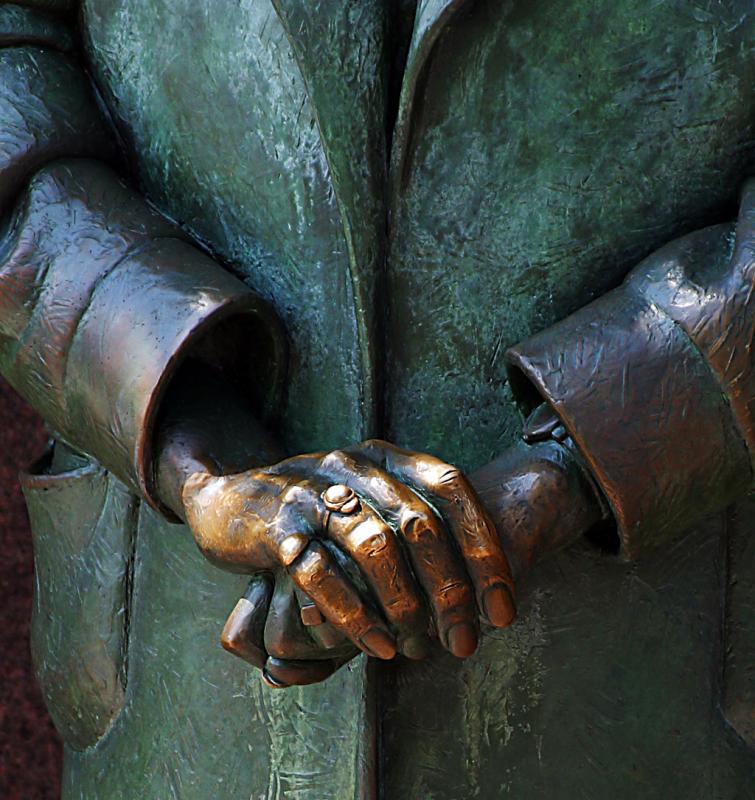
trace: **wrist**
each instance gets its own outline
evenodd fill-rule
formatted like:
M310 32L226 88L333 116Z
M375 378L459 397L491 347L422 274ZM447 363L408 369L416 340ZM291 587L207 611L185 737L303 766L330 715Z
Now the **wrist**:
M471 480L492 517L510 562L514 578L520 580L543 555L571 544L606 518L606 512L570 441L548 438L531 444L521 441L497 459L473 474Z
M164 404L164 411L158 423L156 474L157 490L161 500L183 522L186 518L183 497L186 482L193 474L204 473L219 475L236 473L264 464L274 463L282 458L282 452L272 436L262 428L237 388L220 371L200 362L190 362L181 371L170 388Z
M200 437L195 436L189 431L177 429L164 432L161 437L161 445L159 449L156 475L157 489L160 499L181 521L186 522L186 512L183 498L185 485L191 476L200 473L218 474L218 467L206 452Z

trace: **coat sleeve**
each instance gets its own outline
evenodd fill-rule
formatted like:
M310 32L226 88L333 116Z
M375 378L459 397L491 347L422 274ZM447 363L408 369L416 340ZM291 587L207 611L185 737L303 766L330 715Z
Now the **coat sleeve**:
M0 215L0 372L44 417L58 435L98 461L156 506L151 439L166 387L179 365L191 354L217 362L259 397L253 385L275 387L282 358L282 339L276 318L266 303L189 241L178 226L155 211L105 163L114 159L113 135L104 121L85 75L68 51L73 40L63 24L37 10L0 4Z
M507 355L513 391L525 412L543 398L554 408L582 453L613 511L624 556L631 558L682 531L707 513L719 510L751 491L755 472L755 297L755 181L744 187L738 223L707 228L669 244L636 267L624 284L556 325L511 349Z

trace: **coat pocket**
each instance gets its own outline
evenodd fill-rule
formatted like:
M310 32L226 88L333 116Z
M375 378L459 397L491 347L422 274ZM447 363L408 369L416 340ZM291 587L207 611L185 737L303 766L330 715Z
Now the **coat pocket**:
M53 459L52 451L21 478L32 530L36 579L31 638L33 664L54 724L66 743L77 751L94 745L110 727L124 705L131 573L138 501L123 485L95 462L71 455L58 443Z
M726 635L725 654L723 712L727 721L750 748L755 752L755 494L751 493L749 497L739 502L728 513L728 575L725 611L725 631Z

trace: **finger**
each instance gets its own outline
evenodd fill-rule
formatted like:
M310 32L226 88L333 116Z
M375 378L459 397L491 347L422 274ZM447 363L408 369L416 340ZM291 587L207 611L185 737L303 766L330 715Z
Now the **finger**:
M444 517L458 545L475 588L478 604L488 621L496 627L505 627L511 623L516 615L514 585L510 567L493 522L470 483L458 469L432 456L411 453L384 442L373 441L366 444L365 455L380 464L400 481L408 484L430 498Z
M291 660L325 659L333 656L324 652L320 644L313 639L308 628L304 625L301 619L299 602L296 596L296 587L288 574L282 573L277 576L264 630L264 641L267 654L273 657Z
M221 645L228 651L261 669L267 660L267 654L264 644L264 628L272 594L272 580L269 575L261 574L252 578L244 594L228 618L221 634Z
M329 521L327 535L350 557L360 570L387 620L397 632L400 651L409 658L419 659L425 656L429 647L429 619L417 585L393 529L364 503L360 510L352 515L333 514Z
M384 614L398 634L399 647L402 653L411 658L423 658L429 646L428 632L429 622L423 601L400 544L394 531L377 512L366 503L360 503L352 489L348 489L357 508L346 513L335 511L328 517L326 535L356 564ZM343 474L326 474L322 477L337 480L343 478ZM345 507L349 507L353 504L348 501ZM345 493L348 487L341 485Z
M332 554L320 542L312 540L295 560L288 565L288 570L295 583L315 602L326 619L346 636L358 647L369 655L383 659L392 659L396 654L396 641L376 612L366 604L340 567Z
M323 660L319 661L301 661L273 658L269 658L263 671L263 678L270 688L279 689L297 685L308 685L320 682L331 676L339 668L360 651L354 650L353 655L347 658Z
M394 658L396 651L395 639L377 612L365 602L355 586L353 577L340 567L334 555L312 537L312 531L323 530L326 511L320 496L320 489L310 481L299 481L285 492L282 505L273 526L273 537L277 543L279 559L300 589L311 598L328 621L367 654L386 659Z
M342 481L375 506L400 532L416 576L425 592L433 614L441 641L455 656L470 656L477 646L477 615L472 587L443 523L425 501L409 488L368 461L346 451L335 451L324 458L318 474L331 481ZM406 656L422 657L427 649L426 626L400 546L391 529L379 517L377 523L354 523L354 517L334 513L330 519L328 533L360 565L387 614L392 610L406 634L401 641Z
M307 627L309 635L320 647L323 651L327 651L329 657L336 657L347 654L353 647L350 641L329 623L325 619L313 601L296 586L295 591L299 605L301 622Z

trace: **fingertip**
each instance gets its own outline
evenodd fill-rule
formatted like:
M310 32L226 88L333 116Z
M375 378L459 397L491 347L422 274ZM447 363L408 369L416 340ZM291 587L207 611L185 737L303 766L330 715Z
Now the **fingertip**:
M447 635L448 648L453 655L459 658L465 658L473 655L477 648L478 642L477 632L474 626L468 622L459 622L451 627Z
M286 537L279 545L279 558L284 567L290 567L302 554L306 550L310 540L309 536L299 533L293 533Z
M401 645L400 651L405 657L414 660L422 660L427 657L430 650L430 640L425 636L411 636L404 640Z
M503 583L498 583L488 588L483 595L483 610L487 619L494 627L501 628L508 627L514 620L516 616L516 606L509 586Z
M397 655L397 649L395 641L391 635L379 628L373 628L360 638L360 644L367 654L385 660L391 660Z
M240 599L227 619L220 637L221 646L227 651L239 657L258 668L264 665L267 654L264 649L263 638L264 623L270 602L269 585L267 579L253 578L244 596Z

